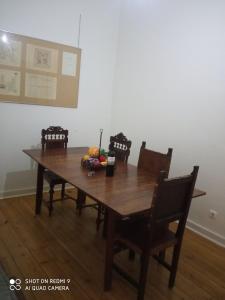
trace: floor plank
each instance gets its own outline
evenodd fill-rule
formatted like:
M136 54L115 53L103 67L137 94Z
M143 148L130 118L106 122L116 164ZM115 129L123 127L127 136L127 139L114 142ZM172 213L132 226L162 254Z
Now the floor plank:
M70 291L23 291L27 300L90 300L120 300L125 299L136 300L136 290L132 287L117 274L113 274L113 286L112 291L105 293L103 288L104 252L105 243L100 233L96 233L95 226L96 211L90 208L84 210L81 217L76 213L74 202L70 201L59 202L55 203L52 218L48 217L47 208L43 207L42 216L34 217L34 196L27 196L0 201L0 261L9 276L14 276L22 279L29 278L66 278L71 280L69 285ZM225 249L210 242L186 229L177 276L176 285L172 291L167 288L169 272L151 259L145 299L160 300L196 299L204 300L208 299L225 300ZM127 253L123 253L116 258L132 275L137 276L139 265L138 258L132 263L127 260ZM167 259L171 258L171 252L167 251Z

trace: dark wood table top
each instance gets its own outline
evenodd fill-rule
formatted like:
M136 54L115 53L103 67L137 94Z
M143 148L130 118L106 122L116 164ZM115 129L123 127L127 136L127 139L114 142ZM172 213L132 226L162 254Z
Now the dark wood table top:
M77 148L59 149L55 149L44 151L40 149L24 150L22 151L34 160L46 168L63 178L72 185L84 191L88 195L120 215L121 216L127 216L145 211L151 208L152 197L155 184L155 179L151 178L148 173L130 164L125 164L118 161L116 165L115 173L113 177L105 177L105 169L98 170L93 177L88 176L88 170L82 167L81 166L81 159L83 155L87 153L87 147L75 147ZM193 196L194 197L205 195L205 192L195 189Z

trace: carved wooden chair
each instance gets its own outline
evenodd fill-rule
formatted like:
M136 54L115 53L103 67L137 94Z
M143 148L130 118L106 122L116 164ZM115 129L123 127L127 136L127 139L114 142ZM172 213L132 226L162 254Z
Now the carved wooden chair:
M169 284L169 289L174 286L176 276L182 241L193 192L199 167L195 166L191 174L186 176L168 179L167 176L167 172L161 172L154 193L149 217L130 224L125 223L124 226L119 226L113 241L113 256L117 253L125 249L131 249L140 255L140 274L138 282L135 280L114 262L111 267L138 289L138 300L143 300L144 298L145 288L150 256L152 256L162 265L170 271ZM170 247L173 247L172 263L168 263L157 254L162 251ZM178 222L177 228L174 232L170 230L168 225L174 221ZM159 235L157 229L159 225L168 229ZM112 268L109 275L109 285L111 285L112 277ZM109 261L113 260L112 256Z
M167 153L162 153L154 151L150 149L146 149L146 143L147 142L143 141L140 149L138 163L138 169L141 169L147 171L152 178L156 180L157 180L161 171L164 171L167 176L169 175L170 166L171 162L173 149L169 147ZM129 252L129 259L132 260L135 258L135 254L131 249ZM165 228L158 226L158 232L162 232L166 229ZM163 258L165 257L165 252L161 251L159 254L160 257ZM134 217L126 220L126 222L132 222L136 219ZM140 218L145 218L145 214L142 215L137 217Z
M42 129L42 133L41 131L42 136L41 141L42 147L42 151L45 151L49 149L62 148L67 148L68 138L68 130L64 130L64 129L58 126L50 126L50 127L46 129ZM48 182L50 187L49 194L49 201L47 201L49 212L49 216L51 216L53 208L53 202L54 189L55 185L61 184L62 185L61 192L61 198L59 199L54 200L55 201L64 200L65 198L65 187L66 181L57 175L50 171L46 169L44 172L44 179Z
M128 158L130 154L130 150L132 142L126 138L122 132L114 136L110 136L110 140L109 149L110 150L114 151L116 159L117 160L123 161L124 163L128 163ZM96 227L97 231L99 230L101 222L105 221L104 222L103 236L107 235L106 234L106 220L107 216L106 215L107 213L102 205L98 204L98 213L96 221Z
M146 149L146 143L144 140L140 149L138 164L138 168L141 169L145 170L151 175L155 178L157 179L160 173L160 171L166 171L168 176L172 157L172 153L173 149L169 147L167 154L165 154L148 149Z
M130 155L130 150L132 142L126 138L122 132L114 136L111 136L110 139L109 150L113 150L115 153L116 160L120 160L124 162L125 163L127 163L129 155ZM92 207L97 208L98 212L96 220L96 227L97 231L99 230L100 226L100 225L104 220L105 210L103 206L97 203L91 204L85 204L85 199L83 199L83 203L79 204L78 208L79 210L79 214L81 214L83 208L88 207Z

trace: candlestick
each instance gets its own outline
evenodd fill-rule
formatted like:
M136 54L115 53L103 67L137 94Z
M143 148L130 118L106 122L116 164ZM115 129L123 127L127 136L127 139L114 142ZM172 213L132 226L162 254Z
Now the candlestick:
M99 157L100 155L101 145L102 139L103 129L100 129L100 136L99 149Z

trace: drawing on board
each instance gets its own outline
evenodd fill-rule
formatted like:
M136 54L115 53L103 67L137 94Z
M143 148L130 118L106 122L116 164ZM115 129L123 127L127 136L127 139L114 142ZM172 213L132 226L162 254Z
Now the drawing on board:
M16 71L0 69L0 94L6 95L19 96L20 94L20 72Z
M56 77L41 75L30 73L26 73L25 80L25 95L26 97L43 99L54 100L56 99L56 93L57 79Z
M21 42L19 41L10 40L10 41L2 39L0 39L0 64L4 65L11 66L19 67L21 63Z
M62 75L74 76L74 77L76 76L77 58L77 54L72 53L63 51L62 71Z
M28 44L27 47L27 55L26 62L27 68L34 70L36 70L48 72L57 73L58 69L58 51L55 49L48 48L46 47L42 47L30 44Z

